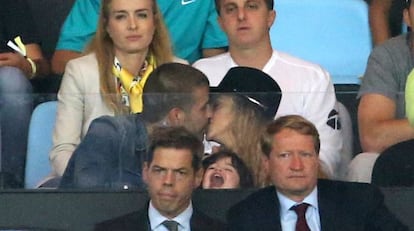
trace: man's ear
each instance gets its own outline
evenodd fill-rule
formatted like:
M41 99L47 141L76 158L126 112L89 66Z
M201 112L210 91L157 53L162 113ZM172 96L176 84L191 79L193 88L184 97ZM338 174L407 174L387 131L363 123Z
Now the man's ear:
M412 24L410 18L410 13L408 9L404 9L403 12L403 19L406 25L410 27L412 27Z
M142 172L142 176L143 180L147 185L148 183L148 173L149 169L148 162L144 162Z
M167 116L168 122L170 125L175 126L183 125L185 120L185 112L181 109L177 107L174 107L169 111Z
M274 23L276 19L277 14L275 10L271 10L269 14L268 20L267 24L268 22L268 25L269 31L270 29Z
M194 185L193 188L198 188L201 184L201 182L203 178L204 172L203 168L201 168L196 172L195 173Z

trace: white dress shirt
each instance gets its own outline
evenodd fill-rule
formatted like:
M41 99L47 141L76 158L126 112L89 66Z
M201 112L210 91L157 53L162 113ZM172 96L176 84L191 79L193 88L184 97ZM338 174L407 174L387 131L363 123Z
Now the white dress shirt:
M297 220L297 216L296 212L290 209L292 206L300 204L288 198L281 193L277 192L277 196L279 200L280 204L280 218L282 229L284 231L295 231L296 222ZM317 186L302 202L309 204L305 214L307 223L311 231L320 231L321 229L319 211L318 207L317 192Z
M192 202L190 202L189 206L180 214L172 219L170 219L166 217L159 213L159 211L152 205L152 201L150 201L149 205L148 214L150 225L152 231L168 231L166 227L162 224L165 220L173 220L177 222L178 224L178 231L191 231L190 222L191 217L193 212Z

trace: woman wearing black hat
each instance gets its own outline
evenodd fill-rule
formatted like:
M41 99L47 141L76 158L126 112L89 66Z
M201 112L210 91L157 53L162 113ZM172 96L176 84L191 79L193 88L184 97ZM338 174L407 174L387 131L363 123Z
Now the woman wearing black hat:
M261 151L259 143L260 136L264 128L274 117L277 111L281 98L281 91L279 85L269 76L260 70L244 67L233 67L226 75L219 85L213 92L217 92L212 97L213 112L206 135L208 140L217 142L228 149L238 154L252 173L255 187L262 187L267 185L266 175L261 165Z

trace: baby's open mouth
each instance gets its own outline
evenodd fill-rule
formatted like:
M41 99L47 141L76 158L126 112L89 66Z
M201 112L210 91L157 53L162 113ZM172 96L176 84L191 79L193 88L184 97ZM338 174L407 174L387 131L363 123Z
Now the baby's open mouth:
M210 183L211 187L216 188L217 188L221 187L224 183L224 179L221 174L216 173L214 174L212 174L210 178Z

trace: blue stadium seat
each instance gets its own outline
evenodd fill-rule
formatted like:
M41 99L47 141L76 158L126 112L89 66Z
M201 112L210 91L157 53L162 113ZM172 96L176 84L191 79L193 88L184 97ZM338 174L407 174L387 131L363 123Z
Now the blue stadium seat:
M368 57L372 48L371 36L368 19L368 5L362 0L278 0L275 3L275 9L277 13L276 20L270 31L272 46L277 49L291 54L309 61L319 64L330 72L334 83L359 84L359 79L364 73Z
M52 140L53 130L56 118L57 101L50 101L39 104L33 111L29 127L27 152L25 174L25 188L36 188L40 181L46 177L51 172L51 168L49 162L49 152L52 146Z

